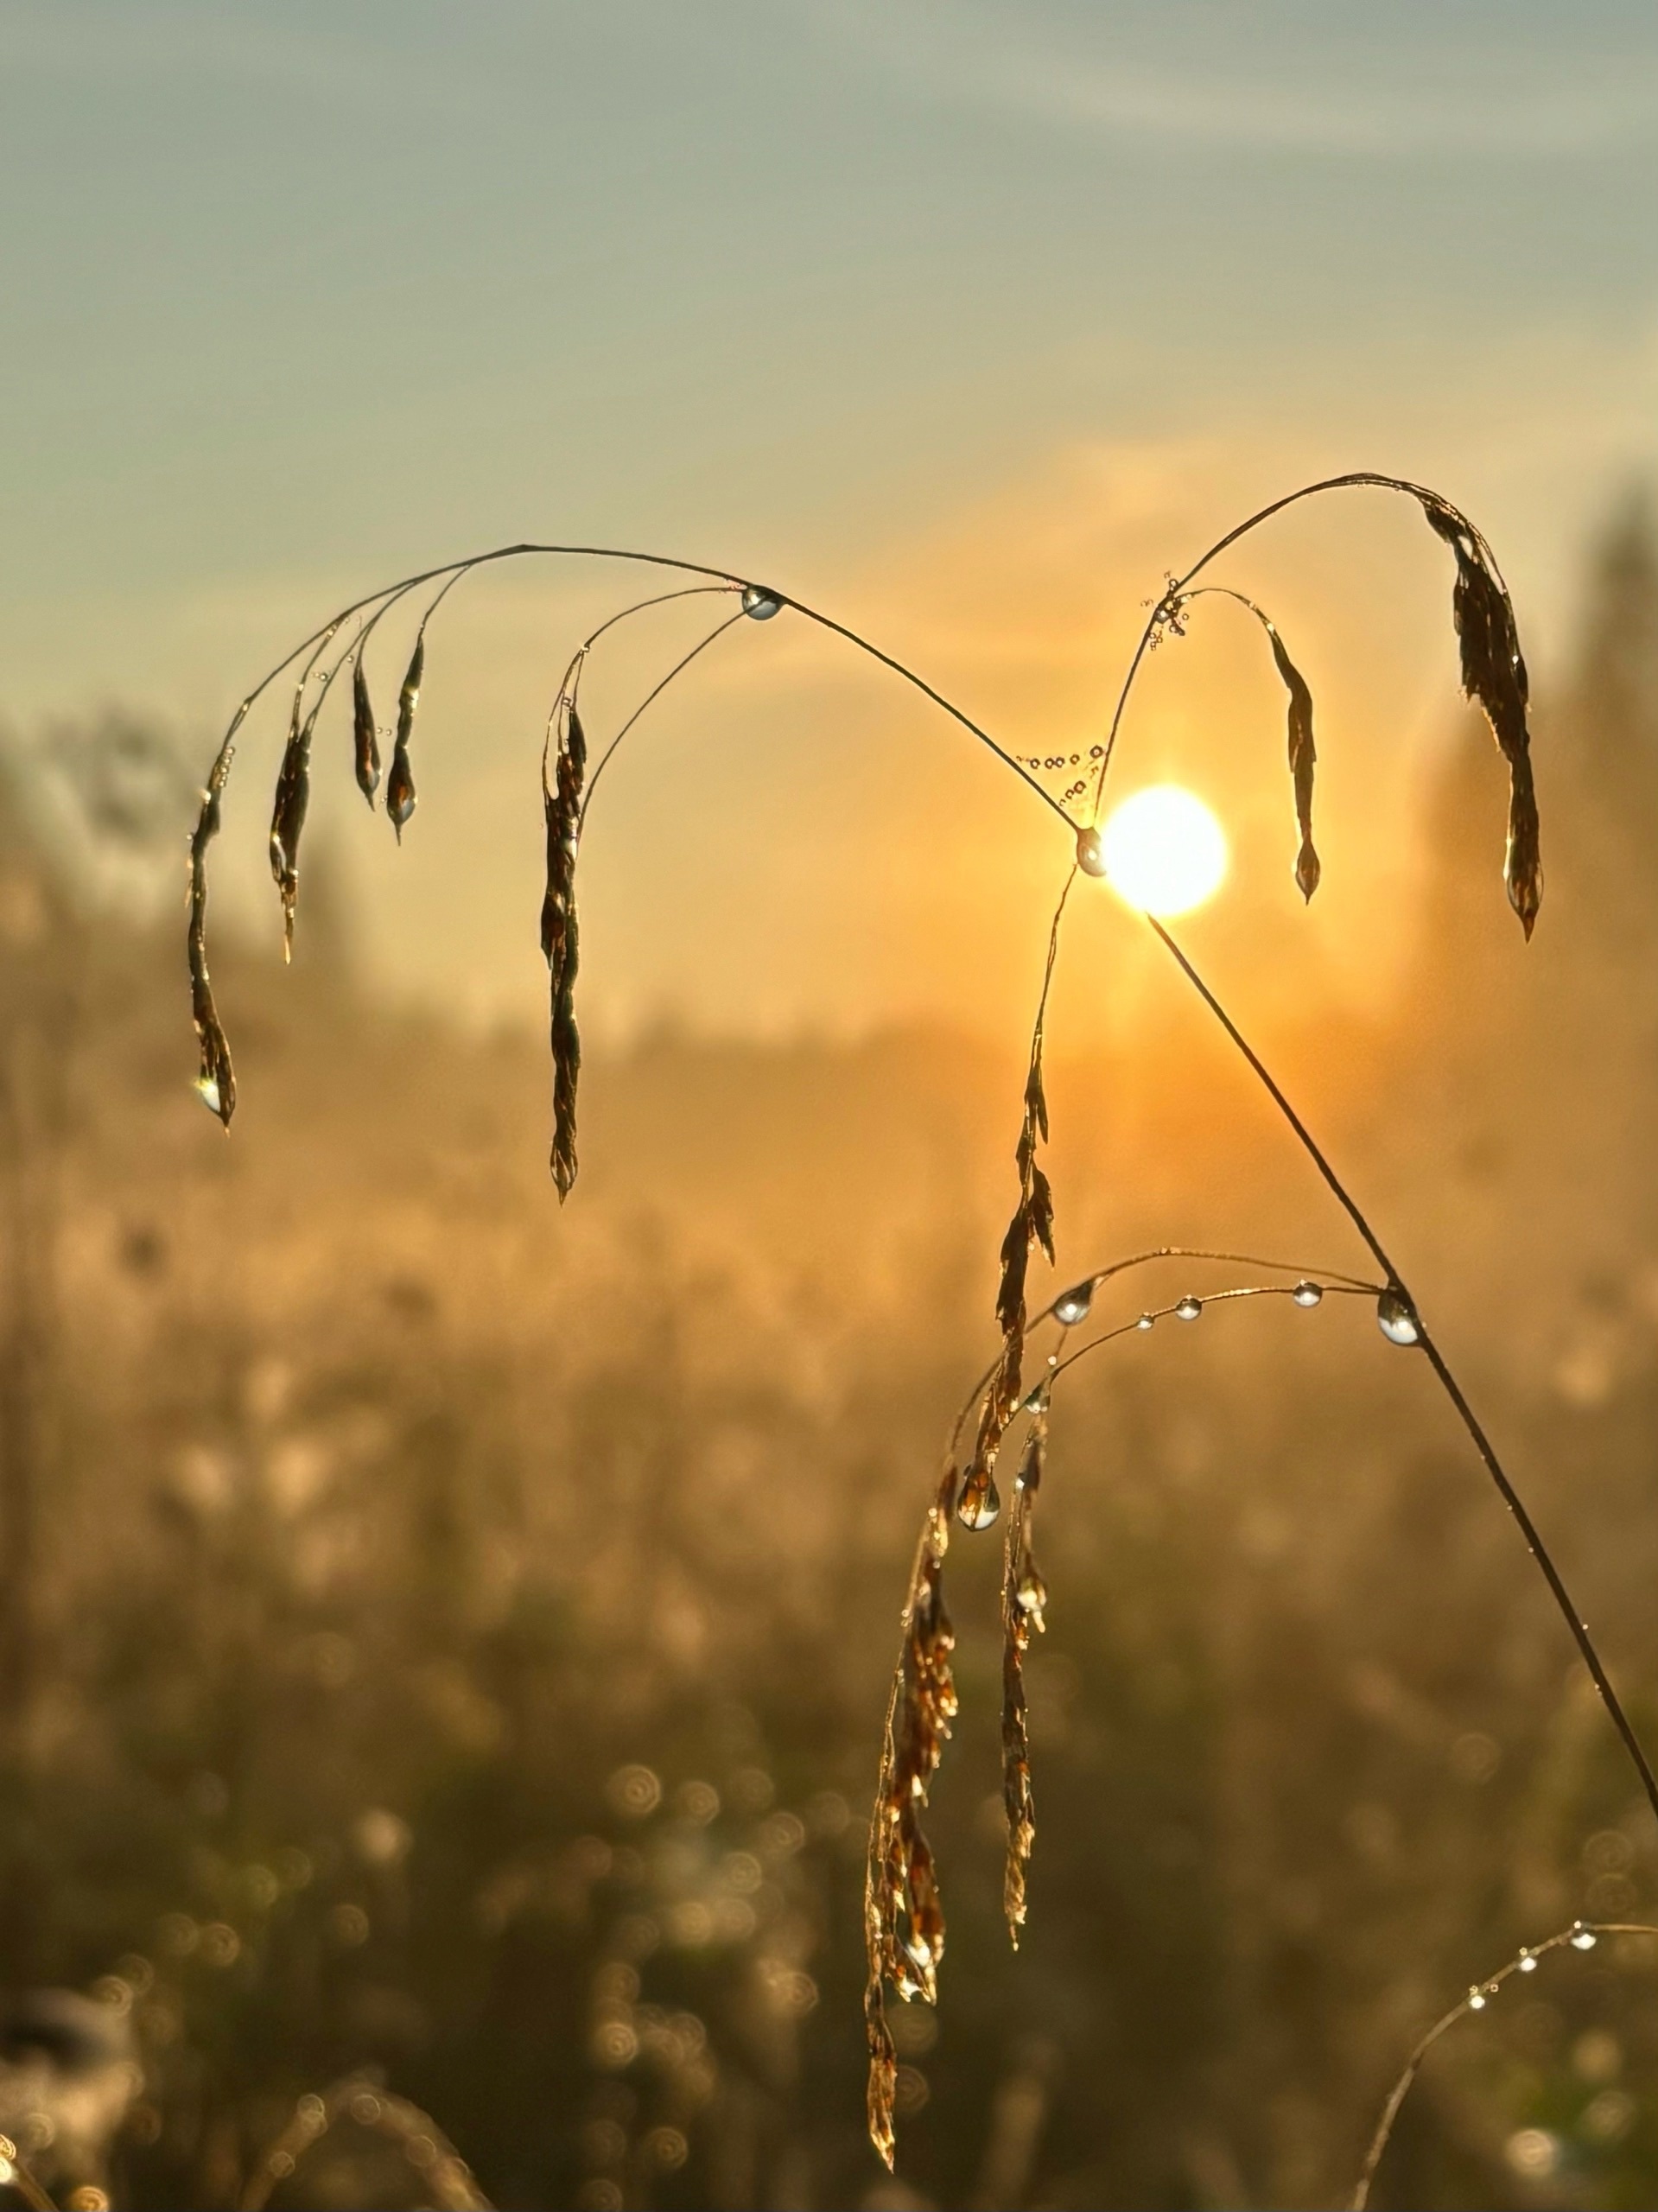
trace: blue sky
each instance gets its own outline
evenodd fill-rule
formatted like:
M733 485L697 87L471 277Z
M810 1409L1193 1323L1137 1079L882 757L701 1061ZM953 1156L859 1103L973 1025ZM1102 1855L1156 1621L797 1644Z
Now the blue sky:
M936 553L1034 575L1095 557L1100 595L1128 588L1116 544L1090 540L1077 503L1148 472L1166 497L1168 562L1290 475L1361 464L1430 475L1477 509L1499 544L1545 659L1566 639L1582 546L1611 499L1652 463L1658 416L1658 12L1638 5L1055 4L844 0L606 0L603 5L0 3L0 293L6 303L0 461L0 704L22 720L124 695L208 728L247 681L336 596L454 550L533 533L648 543L756 569L865 618L896 605L925 632ZM505 734L473 744L472 839L486 840ZM1166 563L1136 522L1128 620ZM671 964L629 988L673 998Z

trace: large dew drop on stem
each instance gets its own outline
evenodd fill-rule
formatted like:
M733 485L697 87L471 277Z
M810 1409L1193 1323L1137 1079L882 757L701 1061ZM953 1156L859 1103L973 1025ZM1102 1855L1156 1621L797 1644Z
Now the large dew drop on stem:
M1313 1308L1320 1304L1324 1294L1322 1286L1309 1279L1303 1279L1296 1283L1291 1294L1297 1306L1305 1308Z
M1176 1317L1184 1321L1194 1321L1200 1316L1203 1309L1202 1301L1195 1295L1189 1294L1179 1299L1173 1310Z
M771 620L779 613L784 603L781 595L768 588L752 583L744 587L741 596L742 611L752 619L762 621Z
M1054 1318L1066 1327L1075 1325L1087 1318L1090 1309L1094 1287L1092 1281L1085 1281L1064 1292L1053 1305Z
M1400 1346L1413 1346L1420 1342L1420 1325L1413 1306L1401 1289L1393 1285L1381 1294L1377 1302L1377 1322L1382 1332L1389 1342Z
M1081 828L1077 832L1076 855L1077 867L1084 873L1093 877L1102 878L1107 872L1102 830L1096 824Z

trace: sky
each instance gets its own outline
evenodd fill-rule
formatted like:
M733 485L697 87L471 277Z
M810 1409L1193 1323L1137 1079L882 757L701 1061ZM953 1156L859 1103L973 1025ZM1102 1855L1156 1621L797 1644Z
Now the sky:
M899 652L1022 751L1092 741L1149 595L1230 521L1302 480L1367 467L1433 481L1474 512L1498 548L1544 674L1568 653L1585 546L1658 446L1658 15L1641 4L1212 4L980 0L604 0L604 5L0 3L0 712L26 730L118 700L167 720L204 761L238 696L336 603L458 552L528 537L651 548L770 578ZM599 1032L669 1018L756 1033L937 1015L998 1022L1028 998L1045 899L1065 858L1051 821L965 740L787 620L721 643L622 754L583 853L586 986ZM632 580L542 565L467 587L430 639L418 812L402 851L320 772L315 831L353 886L365 957L386 986L517 1019L538 1007L539 731L569 646ZM1455 709L1443 555L1415 520L1350 494L1338 515L1299 516L1225 573L1291 620L1320 706L1328 875L1296 953L1363 995L1388 964L1354 937L1382 882L1409 872L1412 795ZM1153 671L1133 773L1181 772L1236 817L1243 927L1293 932L1280 705L1244 640L1218 617ZM257 889L283 708L252 730L224 847L222 911L275 930L274 897ZM594 678L595 712L620 714L698 632L677 609ZM384 715L401 671L391 649L375 673Z

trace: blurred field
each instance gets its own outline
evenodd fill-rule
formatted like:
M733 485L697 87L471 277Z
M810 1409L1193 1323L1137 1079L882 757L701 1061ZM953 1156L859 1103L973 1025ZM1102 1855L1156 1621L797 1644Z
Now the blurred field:
M113 2154L118 2204L231 2205L304 2095L363 2070L430 2114L500 2207L1318 2207L1350 2190L1376 2108L1417 2032L1473 1979L1568 1918L1658 1916L1658 1841L1521 1542L1425 1375L1356 1307L1242 1309L1104 1356L1057 1407L1042 1537L1051 1624L1031 1664L1039 1821L1029 1936L1015 1961L1001 1933L994 1544L954 1550L963 1712L931 1821L952 1924L940 2015L904 2014L899 2182L883 2177L862 2136L861 1851L908 1552L949 1419L990 1349L993 1260L1009 1201L1020 1058L943 1031L768 1049L662 1033L589 1065L581 1184L561 1213L545 1173L547 1075L541 1043L386 1009L353 969L348 920L310 878L294 971L226 948L215 958L247 1102L227 1142L194 1101L179 919L137 926L86 858L126 833L99 817L72 837L17 747L0 825L0 1538L10 1570L0 1637L0 1979L88 1992L130 2028L144 2081ZM1501 766L1478 731L1451 745L1428 821L1421 901L1374 925L1413 949L1385 1016L1274 1020L1274 1059L1387 1231L1534 1508L1648 1741L1658 1740L1658 569L1634 522L1603 553L1575 669L1539 716L1548 901L1529 955L1501 899ZM1382 2205L1638 2207L1658 2198L1658 1947L1560 1960L1447 2040L1408 2106L1375 2195ZM1052 1063L1062 1274L1154 1241L1227 1243L1351 1266L1351 1248L1244 1075L1174 993L1107 1051ZM432 2158L346 2121L277 2183L277 2206L432 2204ZM70 2145L35 2139L37 2170L71 2185Z

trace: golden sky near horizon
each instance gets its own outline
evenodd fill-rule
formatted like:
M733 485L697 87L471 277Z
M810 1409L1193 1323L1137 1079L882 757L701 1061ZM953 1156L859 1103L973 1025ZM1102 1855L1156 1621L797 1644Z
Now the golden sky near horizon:
M0 9L9 442L1 500L0 709L24 729L118 698L178 722L204 753L238 694L334 603L416 565L525 535L638 544L759 573L900 653L1020 752L1092 742L1150 595L1238 515L1310 476L1371 466L1439 483L1487 526L1545 676L1568 649L1584 549L1607 509L1652 461L1658 385L1658 263L1650 226L1658 24L1639 6L1262 4L771 4L229 6L93 3ZM733 633L640 728L609 776L583 856L587 1018L599 1036L664 1017L763 1033L927 1016L1004 1027L1027 1001L1064 842L1026 792L924 707L789 620ZM1400 946L1373 918L1409 871L1419 772L1456 713L1446 559L1413 513L1364 493L1287 521L1224 570L1280 620L1318 698L1324 889L1299 915L1280 696L1257 639L1215 607L1152 668L1126 742L1121 785L1177 774L1225 815L1237 855L1232 888L1191 928L1264 955L1254 965L1359 1003L1385 988ZM569 643L632 579L537 570L467 585L434 627L417 751L422 804L400 855L348 785L341 728L321 744L315 830L350 866L364 938L391 988L434 991L480 1015L540 1018L538 728ZM257 897L280 711L251 741L221 853L223 912ZM598 734L696 632L672 611L593 677ZM1085 925L1125 1007L1139 944L1101 909ZM383 715L400 672L391 652L376 670Z

